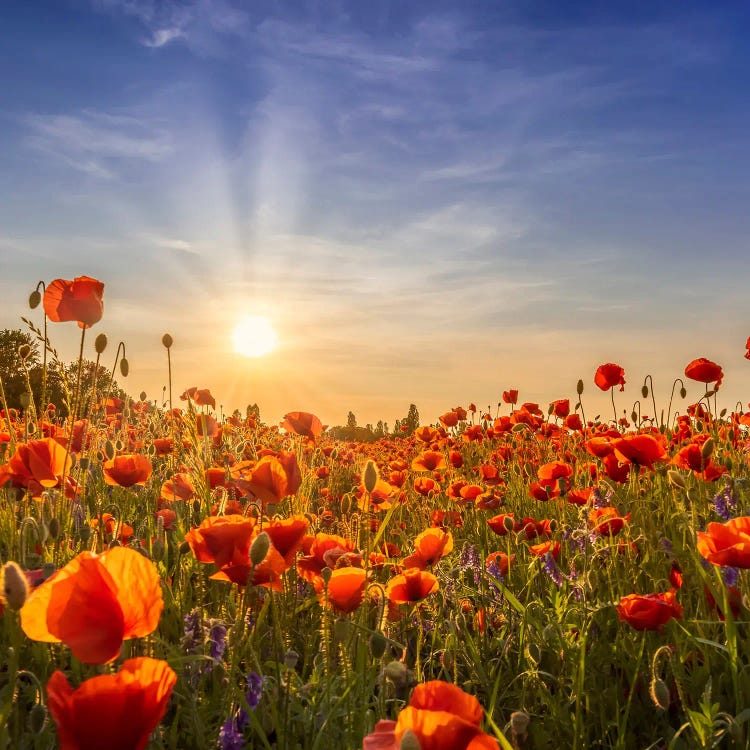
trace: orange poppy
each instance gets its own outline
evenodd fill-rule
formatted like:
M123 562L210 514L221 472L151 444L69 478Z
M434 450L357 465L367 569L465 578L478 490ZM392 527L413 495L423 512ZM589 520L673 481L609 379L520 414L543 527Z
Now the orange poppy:
M366 571L362 568L349 566L333 570L330 578L324 589L325 593L323 597L324 603L332 608L337 614L348 614L356 610L361 604L364 598L366 585Z
M408 568L415 567L422 570L437 563L440 558L447 556L453 549L454 543L452 533L436 527L431 527L419 534L414 541L415 552L411 556L404 558L403 565Z
M421 750L500 750L496 739L481 730L480 725L483 715L483 709L477 699L453 684L436 680L417 685L412 693L409 705L400 712L396 722L378 722L373 733L364 738L363 750L398 750L405 732L409 731L413 733Z
M569 399L559 399L550 403L550 413L560 418L566 418L570 412L570 403Z
M188 474L184 472L178 472L173 475L172 478L163 483L160 492L159 504L170 504L176 501L189 501L194 496L196 491Z
M35 482L43 488L50 488L58 486L65 470L66 449L50 437L18 444L15 452L4 468L6 480L10 479L19 486L28 487Z
M607 363L600 366L597 370L594 378L594 382L601 390L606 391L618 385L620 386L620 391L624 391L625 380L624 377L624 369L619 365L612 363Z
M492 565L496 566L500 575L507 576L511 564L515 559L515 555L508 555L507 553L500 551L495 551L487 555L485 562L485 567L489 569Z
M750 568L750 516L742 516L731 519L724 524L716 522L709 523L706 532L697 532L697 550L704 559L716 565L743 568Z
M421 426L414 431L414 436L423 443L429 444L437 440L439 433L435 428L425 425L426 426Z
M444 427L448 428L453 427L457 425L459 420L458 415L454 410L447 412L439 417L439 420Z
M616 609L619 619L627 623L637 630L661 630L664 624L674 618L681 619L683 608L676 600L676 592L673 590L668 592L643 595L632 594L621 598L620 602Z
M443 470L447 468L445 458L442 453L428 450L423 452L414 458L411 465L412 470L417 472Z
M420 601L440 589L437 577L430 573L415 567L407 569L404 573L396 576L389 581L386 588L386 596L392 604L413 603Z
M283 429L301 436L307 437L314 440L322 434L324 430L322 423L318 417L310 413L299 411L294 411L286 414L281 425Z
M109 485L127 488L137 484L144 485L152 473L152 464L146 456L139 454L118 455L103 463L104 482Z
M84 551L34 590L21 610L22 629L30 639L45 642L64 642L81 662L93 664L106 663L117 658L124 640L145 636L153 632L158 625L163 606L159 575L153 563L138 552L125 547L115 547L98 556Z
M515 405L517 402L519 393L517 389L512 389L502 392L502 399L504 403L509 404Z
M58 322L77 321L80 328L89 328L100 320L103 314L103 295L104 283L87 276L82 276L71 280L55 279L46 287L43 299L44 312L51 321Z
M663 440L649 434L630 434L614 441L614 456L621 461L652 468L654 463L665 461L667 456Z
M250 468L244 463L232 468L232 473L236 478L236 485L241 492L252 495L261 501L263 505L280 503L287 495L295 493L296 489L290 490L287 473L281 461L275 456L265 455L255 465Z
M750 337L748 337L748 338L745 345L746 351L744 356L746 359L750 359Z
M723 370L719 365L712 361L702 357L691 361L686 367L684 372L685 376L693 380L707 384L715 382L714 388L718 390L722 383L723 377Z
M165 661L144 657L124 660L119 673L96 676L85 681L73 691L65 674L59 670L54 672L46 686L48 708L56 725L61 750L98 750L103 747L113 750L144 750L153 731L164 716L177 676Z
M235 561L248 561L250 545L255 534L257 523L256 519L237 515L228 516L210 516L203 520L199 527L191 529L184 537L198 561L205 563L214 563L220 568Z
M313 584L319 577L324 567L328 567L334 570L340 557L354 554L354 542L341 536L319 533L312 537L307 537L310 542L307 548L303 545L303 549L307 549L307 554L297 560L296 568L300 577Z
M304 515L295 515L285 519L272 520L264 525L263 529L268 535L274 547L285 560L287 566L291 566L296 552L301 548L304 537L309 526L309 521Z
M590 525L596 533L602 536L613 536L619 533L624 527L630 519L630 513L622 518L616 508L607 506L609 507L594 508L589 511L588 518Z

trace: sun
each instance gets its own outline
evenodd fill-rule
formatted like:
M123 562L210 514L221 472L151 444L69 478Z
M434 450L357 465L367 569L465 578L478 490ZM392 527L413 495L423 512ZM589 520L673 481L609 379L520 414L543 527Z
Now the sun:
M234 350L240 355L253 358L265 356L275 350L278 344L277 334L269 318L255 315L256 316L243 316L235 325L232 332L232 341Z

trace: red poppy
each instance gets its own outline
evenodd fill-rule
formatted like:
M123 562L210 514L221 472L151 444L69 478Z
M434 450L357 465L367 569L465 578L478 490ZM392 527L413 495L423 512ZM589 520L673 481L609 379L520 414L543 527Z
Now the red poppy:
M139 454L118 455L103 464L104 482L110 486L130 487L137 484L144 485L152 474L152 464L146 456Z
M435 451L425 451L414 458L411 465L412 470L417 472L426 471L433 471L446 469L447 465L443 454Z
M104 283L87 276L82 276L71 280L55 279L46 288L43 299L43 305L45 313L50 320L55 322L77 321L80 328L89 328L100 320L103 314L103 295Z
M44 488L50 488L58 486L65 471L66 449L50 437L18 444L15 452L6 466L0 469L0 485L9 479L17 486L29 487L34 483Z
M560 418L566 418L570 412L570 403L569 399L559 399L550 403L550 413L551 413Z
M355 555L353 541L337 535L331 535L323 533L319 533L312 537L308 536L302 545L305 555L297 560L296 568L300 577L309 582L314 583L320 578L323 568L328 567L334 570L340 557Z
M722 383L723 377L723 370L719 365L712 361L702 357L689 363L685 369L685 376L693 380L707 384L715 382L714 388L718 390Z
M622 518L616 508L612 507L603 507L590 510L588 516L589 523L594 531L601 536L614 536L620 532L630 519L630 513Z
M188 474L184 472L179 472L174 474L171 478L163 483L161 488L159 500L159 505L168 504L178 501L188 501L192 499L196 491Z
M746 350L747 350L744 356L746 359L750 359L750 338L749 336L745 345Z
M709 523L706 532L697 532L697 549L703 558L716 565L743 568L750 568L750 516L741 516L730 520L723 524L717 522Z
M673 590L668 592L643 595L632 594L621 598L620 602L616 609L620 620L629 624L637 630L660 630L666 622L674 618L681 619L683 608L676 600L676 592Z
M431 527L418 535L414 541L415 552L403 560L404 567L415 567L423 570L437 563L439 559L449 554L453 549L454 543L452 533L436 527Z
M364 599L366 584L366 572L363 568L349 566L333 570L329 580L324 589L323 603L330 607L339 614L348 614L356 610Z
M453 684L436 680L415 686L408 706L400 712L396 722L378 722L374 733L364 738L363 750L398 750L405 732L409 731L414 735L421 750L500 750L496 739L481 730L480 725L483 715L483 709L477 699Z
M97 676L84 681L77 690L72 690L67 678L61 670L54 672L47 684L47 705L56 724L61 750L98 750L103 747L113 750L144 750L154 729L164 716L177 676L165 661L144 657L125 660L118 673Z
M26 635L33 640L48 642L64 642L78 659L84 663L99 664L114 660L119 655L122 641L151 634L158 625L163 605L159 574L153 563L138 552L125 547L115 547L98 556L84 551L36 589L27 600L21 611L21 624Z
M503 392L502 397L504 403L509 404L515 405L518 400L518 395L519 393L517 389L511 389Z
M665 461L667 457L662 436L658 438L652 435L644 434L630 434L614 441L614 456L621 461L652 468L654 463Z
M394 604L413 603L420 601L439 589L438 579L432 573L415 568L410 568L402 574L396 576L389 581L386 588L386 594L390 602Z
M283 429L301 436L307 437L314 440L322 434L324 430L322 423L318 417L310 413L298 411L294 411L286 414L281 425Z
M620 391L624 391L625 380L624 377L624 369L619 365L612 363L607 363L600 366L597 370L594 379L595 384L602 390L606 391L619 385Z

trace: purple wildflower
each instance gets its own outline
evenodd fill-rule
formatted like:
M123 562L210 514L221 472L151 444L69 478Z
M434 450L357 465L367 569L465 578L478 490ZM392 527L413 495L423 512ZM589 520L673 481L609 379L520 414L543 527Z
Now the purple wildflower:
M738 580L739 576L739 571L737 568L728 566L726 567L722 567L721 570L722 578L726 586L730 587L735 586Z
M546 553L543 562L543 566L545 571L559 588L563 584L563 575L551 553Z
M218 743L219 750L242 750L243 746L243 738L240 730L237 725L237 721L234 717L230 717L223 724L220 731Z
M728 521L732 516L737 504L736 500L732 494L730 484L725 484L724 488L717 494L713 497L713 506L716 513L723 521Z
M215 620L211 621L208 638L210 646L209 653L214 662L217 663L222 659L226 646L227 629L223 622Z

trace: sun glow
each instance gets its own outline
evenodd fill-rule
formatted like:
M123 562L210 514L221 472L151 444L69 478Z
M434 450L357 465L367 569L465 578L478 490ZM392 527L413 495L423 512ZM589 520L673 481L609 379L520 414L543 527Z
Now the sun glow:
M235 352L243 356L255 358L264 356L275 350L278 344L277 334L270 320L263 316L244 316L235 325L232 332L232 342Z

